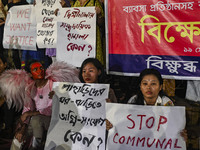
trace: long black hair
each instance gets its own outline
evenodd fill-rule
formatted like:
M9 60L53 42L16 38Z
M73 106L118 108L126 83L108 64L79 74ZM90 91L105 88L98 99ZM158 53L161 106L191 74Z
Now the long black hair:
M136 104L140 105L144 105L144 98L142 93L140 89L141 82L146 75L154 75L158 80L160 85L163 85L163 80L161 75L159 71L155 69L151 68L149 69L144 69L140 74L138 82L138 88L137 86L138 90L136 100ZM162 88L159 93L160 98L161 97L166 96L166 95L163 90Z
M84 68L86 64L91 63L98 69L96 70L100 70L101 72L101 73L98 77L98 83L104 83L105 81L106 76L103 65L101 63L98 59L94 58L88 58L84 60L80 68L79 77L79 78L82 83L86 83L85 82L83 79L82 74L83 68Z

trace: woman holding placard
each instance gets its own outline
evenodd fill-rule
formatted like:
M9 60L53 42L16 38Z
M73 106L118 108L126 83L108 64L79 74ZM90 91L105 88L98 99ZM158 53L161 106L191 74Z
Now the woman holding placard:
M160 72L155 69L145 69L140 73L139 80L139 89L138 94L137 94L133 96L129 99L128 104L144 105L161 106L174 106L173 102L172 101L168 96L166 96L162 89L163 85L163 80L161 75ZM187 142L187 132L188 131L185 130L181 131L181 135Z
M174 105L172 101L167 97L163 91L162 86L163 88L163 80L161 76L160 72L155 69L145 69L140 73L139 80L139 85L140 89L137 95L132 96L129 100L128 103L132 104L145 105L151 105L160 106L158 105L167 106L172 106Z
M79 78L81 82L86 83L105 83L105 79L106 75L103 67L99 60L95 58L88 58L84 60L81 66L79 74ZM117 100L117 99L113 90L110 87L108 99L105 101L110 102L115 102L116 104Z

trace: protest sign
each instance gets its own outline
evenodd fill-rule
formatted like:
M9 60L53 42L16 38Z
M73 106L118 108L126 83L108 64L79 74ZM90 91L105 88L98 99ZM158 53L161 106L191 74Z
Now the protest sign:
M113 126L109 131L107 145L107 150L128 150L132 149L137 150L186 150L186 145L184 139L180 135L180 131L184 130L185 124L185 108L176 106L171 107L167 106L148 106L117 104L112 104L106 103L106 117Z
M37 30L37 44L39 48L56 48L57 30L57 21L55 13L56 10L62 8L59 0L37 0L36 3L35 7L36 11Z
M57 51L56 56L57 60L64 61L77 67L80 67L82 63L86 58L91 57L95 57L96 53L96 14L95 7L77 7L72 8L64 8L60 10L59 9L58 20L58 26L57 24L58 29L57 31L59 36L57 38Z
M199 73L200 75L200 64L199 66L200 58L199 56L200 52L200 21L198 15L200 12L200 5L199 1L184 1L179 0L173 1L162 0L164 1L152 0L128 0L124 1L112 0L106 0L105 5L107 28L106 26L107 44L108 42L107 48L108 58L107 71L112 74L134 76L138 76L140 72L146 68L156 68L165 78L191 80L200 80ZM139 61L140 65L136 65Z
M45 150L55 149L76 150L104 150L105 148L105 104L108 94L109 85L105 84L89 84L79 83L55 82L53 85L53 89L55 93L53 100L52 116L50 126L48 131L47 138L45 146Z
M34 13L34 7L31 5L25 5L21 6L15 6L11 7L7 15L4 29L4 33L3 44L4 48L9 49L17 49L32 50L36 50L36 23Z

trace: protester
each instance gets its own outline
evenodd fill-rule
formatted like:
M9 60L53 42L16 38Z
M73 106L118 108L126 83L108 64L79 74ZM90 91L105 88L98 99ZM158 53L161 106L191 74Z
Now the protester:
M23 141L23 136L25 135L26 129L30 124L33 133L33 137L32 148L37 149L42 149L42 139L44 136L44 132L47 131L50 123L52 107L52 100L48 98L48 94L50 93L52 86L52 81L47 79L45 79L45 73L44 68L40 62L33 62L29 65L28 70L28 72L30 72L34 81L35 81L35 87L37 88L37 92L32 99L32 101L28 104L30 105L24 106L24 108L23 113L20 119L21 119L21 126L15 136L18 141L21 142ZM26 123L27 119L29 119L31 116L31 120Z
M104 25L104 13L101 3L97 0L76 0L73 6L74 7L90 7L95 6L96 11L97 15L97 19L96 34L96 57L103 65L105 64L104 60L104 56L105 52L103 50L102 45L102 41L100 27Z
M88 58L83 61L83 62L80 69L79 76L80 81L84 83L105 83L106 75L106 74L102 65L98 59L94 58ZM115 95L114 91L111 87L109 90L108 100L107 98L106 102L117 103L117 99ZM107 142L108 131L111 127L112 129L112 125L106 118L106 140Z
M139 84L139 89L138 93L129 99L128 103L142 105L153 105L172 106L174 105L172 101L167 97L163 91L163 80L161 76L160 72L154 69L146 69L141 72L138 80Z
M139 84L139 90L137 94L133 96L129 99L128 104L144 105L161 106L174 106L174 105L171 99L163 92L163 80L161 75L160 72L155 69L146 69L141 72L138 80ZM187 142L187 132L188 131L185 130L181 131L181 135Z
M3 73L3 78L0 79L0 83L3 83L3 81L7 81L6 85L2 85L3 91L9 99L13 100L12 97L17 97L17 99L13 101L15 108L23 107L23 112L20 118L18 126L16 133L15 138L11 147L11 150L20 149L24 146L27 146L24 141L29 141L28 139L33 136L32 141L31 148L27 149L36 149L38 150L43 149L46 132L50 123L52 107L52 101L49 95L52 89L52 85L54 81L67 82L80 82L78 78L78 69L63 62L55 62L45 71L43 66L40 62L36 61L31 61L27 67L27 72L23 70L9 70ZM31 74L31 78L27 76ZM11 92L13 94L7 94ZM22 101L21 98L25 98ZM19 91L16 89L20 89ZM17 147L17 143L19 144Z
M106 75L106 74L102 65L98 59L94 58L88 58L84 60L81 66L79 74L79 78L81 82L86 83L105 83ZM112 102L117 103L117 99L115 95L114 90L110 88L109 92L109 96L108 97L107 102Z

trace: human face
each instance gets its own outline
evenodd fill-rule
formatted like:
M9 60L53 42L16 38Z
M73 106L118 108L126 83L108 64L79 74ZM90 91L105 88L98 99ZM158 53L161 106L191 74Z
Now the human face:
M83 81L84 79L85 83L98 83L98 75L100 75L101 71L96 68L92 63L87 63L83 68L82 73Z
M31 63L30 69L31 67L31 72L33 79L37 80L40 79L44 79L44 69L41 63L37 62L36 62L32 64Z
M161 86L158 79L155 75L147 75L145 76L144 76L142 80L140 85L140 89L143 95L145 102L146 100L147 105L153 105L155 104L159 93L162 88L162 84Z
M0 74L2 74L6 68L7 64L5 62L5 65L1 59L0 60Z

